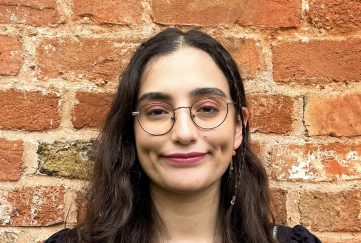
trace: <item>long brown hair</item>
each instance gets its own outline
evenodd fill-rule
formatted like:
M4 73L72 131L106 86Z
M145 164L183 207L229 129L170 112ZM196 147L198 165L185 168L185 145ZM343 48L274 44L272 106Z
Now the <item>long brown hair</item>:
M168 28L153 37L141 45L136 51L121 77L117 91L114 98L104 126L97 140L97 157L90 188L86 215L83 221L68 234L67 238L69 242L78 242L111 243L115 242L134 243L153 243L160 231L158 227L160 221L151 199L148 185L149 179L143 172L137 157L133 127L133 119L131 112L135 109L141 77L145 67L151 58L171 53L184 46L188 46L200 49L209 54L227 78L231 93L232 100L239 104L236 108L238 114L243 118L241 107L247 106L244 88L240 74L235 61L221 44L207 34L197 30L192 30L184 32L175 28ZM225 243L252 242L256 243L265 242L273 242L271 232L273 226L268 187L268 179L264 168L260 160L255 156L250 147L249 140L249 127L243 123L243 142L233 158L233 164L232 177L225 173L221 180L221 185L219 225L221 226L222 240Z

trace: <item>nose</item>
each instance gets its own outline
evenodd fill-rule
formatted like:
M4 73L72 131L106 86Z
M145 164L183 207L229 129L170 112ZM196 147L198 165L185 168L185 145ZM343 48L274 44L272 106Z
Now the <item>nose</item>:
M175 142L180 143L185 145L188 144L193 143L196 141L197 135L197 128L195 124L193 122L190 116L190 112L189 108L187 107L179 107L182 108L188 108L188 109L179 109L179 108L174 112L176 113L175 118L175 122L171 131L172 135L172 140Z

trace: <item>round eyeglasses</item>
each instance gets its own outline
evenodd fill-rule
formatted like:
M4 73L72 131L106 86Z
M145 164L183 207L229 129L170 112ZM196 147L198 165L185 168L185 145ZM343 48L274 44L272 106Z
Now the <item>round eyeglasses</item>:
M137 119L140 126L144 131L151 135L157 136L164 135L172 129L176 120L175 111L184 108L189 109L191 119L196 126L202 129L213 129L221 125L226 119L228 112L228 105L236 103L232 101L225 101L224 99L217 97L207 97L196 100L190 107L183 106L175 108L165 103L160 102L150 103L143 106L137 111L131 113L133 116L137 116Z

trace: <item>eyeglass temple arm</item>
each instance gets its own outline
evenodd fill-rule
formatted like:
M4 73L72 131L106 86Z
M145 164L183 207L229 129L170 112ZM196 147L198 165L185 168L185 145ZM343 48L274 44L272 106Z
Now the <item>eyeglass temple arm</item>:
M139 112L132 112L132 116L136 116L139 115Z

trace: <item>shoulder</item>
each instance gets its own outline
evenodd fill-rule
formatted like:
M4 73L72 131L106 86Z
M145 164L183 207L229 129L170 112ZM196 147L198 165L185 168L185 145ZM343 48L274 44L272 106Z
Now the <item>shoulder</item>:
M62 230L58 232L57 232L51 236L46 240L45 239L44 243L65 243L65 238L66 234L71 230L68 229L64 229Z
M300 225L297 225L292 228L290 227L278 225L274 227L274 235L278 240L281 243L321 243L321 241L304 227Z

